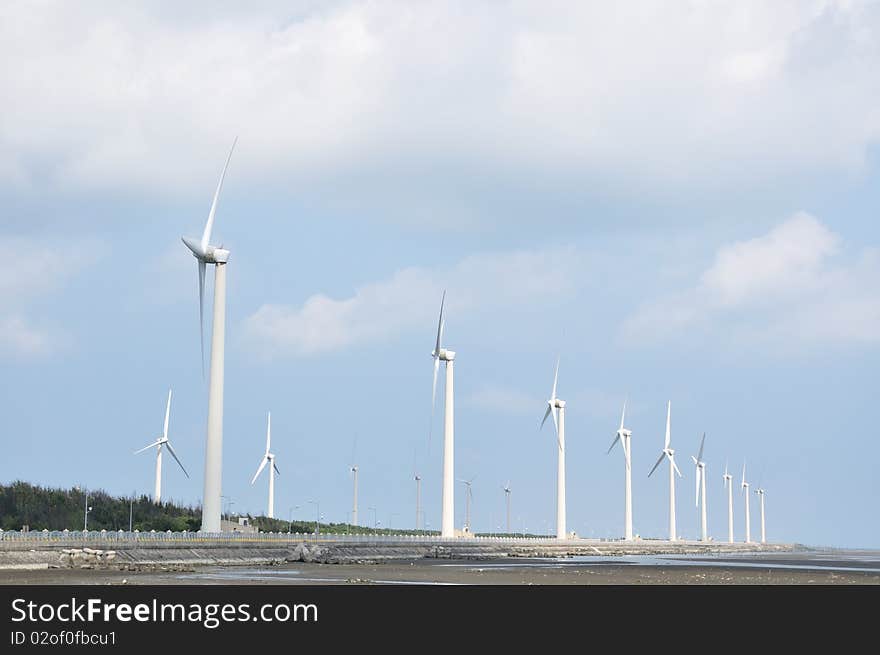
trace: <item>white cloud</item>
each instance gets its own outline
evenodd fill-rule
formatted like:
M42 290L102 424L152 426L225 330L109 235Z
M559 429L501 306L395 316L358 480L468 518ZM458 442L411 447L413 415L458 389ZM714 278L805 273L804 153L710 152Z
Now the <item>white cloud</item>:
M28 325L24 318L17 316L0 316L0 353L4 352L12 354L25 356L44 355L51 349L52 337L46 332Z
M442 289L448 289L447 312L460 323L469 310L485 311L559 296L572 290L576 282L573 275L580 263L572 249L555 249L546 251L472 255L447 270L412 268L402 269L388 279L359 287L349 298L334 299L322 294L313 295L299 307L271 304L262 306L246 320L245 330L252 342L266 353L304 356L340 350L376 341L387 341L412 328L427 329L436 320Z
M61 329L33 326L33 320L24 313L25 308L35 300L52 292L98 256L100 249L96 242L72 239L64 243L36 238L8 237L0 236L0 353L27 357L47 354L68 341Z
M703 272L694 287L665 296L644 305L622 325L622 335L629 340L644 341L679 336L692 336L716 328L727 335L753 342L764 342L787 348L818 342L879 342L880 334L876 328L880 317L880 251L868 248L854 254L844 253L841 238L811 215L798 213L763 236L727 245L719 249L711 266Z
M869 145L880 140L880 83L875 64L880 54L880 9L876 3L790 0L717 3L475 3L459 1L412 3L381 1L261 5L260 10L210 3L185 10L168 3L4 3L0 12L0 90L11 99L0 118L0 180L22 186L38 179L75 187L209 190L233 133L242 134L235 165L239 179L275 177L307 190L305 182L352 170L368 172L384 161L403 173L415 162L453 162L452 169L473 168L487 162L526 181L570 171L582 186L584 170L615 180L659 186L677 182L692 188L704 179L738 181L812 168L859 167ZM385 174L386 193L400 192L400 180Z

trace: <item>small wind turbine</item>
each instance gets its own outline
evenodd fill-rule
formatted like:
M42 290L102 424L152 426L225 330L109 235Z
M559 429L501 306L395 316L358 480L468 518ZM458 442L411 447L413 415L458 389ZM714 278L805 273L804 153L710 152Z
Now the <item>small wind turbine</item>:
M168 432L172 392L170 388L166 406L163 434L156 441L141 449L134 452L135 455L154 447L157 449L156 462L154 504L160 504L161 500L162 466L162 456L163 446L167 446L169 452L178 464L188 479L188 474L173 449L168 438Z
M625 400L623 408L620 425L614 440L605 455L610 453L618 441L620 441L625 457L625 540L633 540L632 513L631 468L631 431L624 427L626 404Z
M765 495L765 491L759 484L759 488L754 491L759 496L760 502L761 524L761 544L766 543L765 523L764 500Z
M565 401L557 398L556 394L558 378L559 365L560 361L558 357L551 394L547 402L548 406L539 429L541 429L549 416L552 415L556 429L558 449L557 478L557 525L556 530L558 539L566 539L566 509L565 486Z
M650 477L664 459L667 458L669 462L669 541L677 541L676 531L675 510L675 474L682 476L674 460L674 450L670 447L671 441L670 419L671 415L671 401L668 400L666 428L664 447L659 458L654 466L651 470L648 477Z
M276 456L270 451L271 443L271 412L269 412L267 422L266 450L258 469L252 479L251 484L252 486L264 468L269 464L269 477L268 518L274 518L274 477L276 473L281 475L274 461Z
M506 533L511 535L510 526L510 514L511 492L510 481L508 481L503 488L505 493L506 501Z
M359 468L356 463L352 463L349 470L352 474L353 480L353 498L352 521L352 525L358 525L358 478ZM356 462L356 449L357 437L355 434L353 445L352 461Z
M751 543L750 532L750 509L749 484L746 480L746 464L744 461L742 476L742 482L741 486L743 490L745 502L745 543Z
M470 513L470 507L473 496L472 493L472 483L475 478L474 476L469 480L458 479L458 481L462 483L466 486L466 514L465 525L468 532L472 532L471 528Z
M723 477L723 482L724 486L728 491L728 543L734 543L733 515L733 501L732 480L732 476L728 471L727 461L725 464L725 471Z
M208 408L206 443L205 472L201 532L214 533L220 532L222 475L222 445L226 298L226 267L230 252L222 247L214 247L210 242L219 197L225 176L237 139L233 143L219 180L201 239L182 236L182 240L198 261L199 287L199 305L202 372L204 376L204 300L206 269L207 264L214 264L215 274Z
M441 305L435 345L431 355L433 359L432 416L432 427L436 392L438 370L441 361L446 362L446 371L444 413L444 441L442 495L441 538L454 538L454 380L454 361L456 353L443 347L442 342L443 331L445 326L444 318L445 290L441 299Z
M706 433L703 433L698 454L696 457L691 456L696 468L696 481L695 506L701 508L701 541L708 542L707 525L706 486L706 464L702 459Z

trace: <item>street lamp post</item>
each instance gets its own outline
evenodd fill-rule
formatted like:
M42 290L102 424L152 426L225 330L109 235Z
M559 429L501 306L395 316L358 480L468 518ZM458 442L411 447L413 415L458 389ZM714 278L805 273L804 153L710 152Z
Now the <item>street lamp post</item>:
M84 524L84 532L88 532L88 515L92 508L88 503L89 495L87 490L85 495Z
M315 535L317 539L319 532L320 509L319 501L309 500L308 503L316 505L316 520Z

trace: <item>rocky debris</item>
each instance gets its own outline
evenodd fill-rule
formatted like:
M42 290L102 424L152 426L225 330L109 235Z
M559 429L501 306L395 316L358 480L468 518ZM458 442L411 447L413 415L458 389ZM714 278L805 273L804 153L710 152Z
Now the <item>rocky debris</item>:
M75 548L69 549L63 549L60 554L58 560L58 566L61 567L89 569L94 568L107 568L115 560L117 555L116 551L87 548L79 549Z

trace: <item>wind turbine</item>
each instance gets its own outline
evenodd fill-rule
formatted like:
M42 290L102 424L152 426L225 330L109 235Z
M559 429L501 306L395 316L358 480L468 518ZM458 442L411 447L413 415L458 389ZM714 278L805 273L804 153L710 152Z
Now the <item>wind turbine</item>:
M625 455L625 540L633 540L632 513L631 472L631 431L624 427L626 404L625 400L623 408L620 425L614 440L605 455L610 453L619 440Z
M764 502L765 491L759 484L759 488L754 491L759 496L760 500L761 524L761 544L766 543L765 523Z
M566 510L565 487L565 401L557 398L556 394L558 378L559 361L558 357L551 395L547 402L548 406L538 430L542 428L548 417L552 414L557 435L558 454L557 471L557 506L556 529L558 539L566 539Z
M170 453L188 479L189 475L176 455L172 447L168 438L168 432L172 391L169 389L165 415L163 434L156 441L134 453L138 454L147 450L153 447L157 447L154 501L155 504L160 504L161 500L162 464L162 456L163 446L167 446Z
M745 522L746 526L745 543L751 543L750 534L750 498L748 492L749 488L749 484L746 480L745 472L746 470L746 464L744 461L741 486L744 492L745 504Z
M358 476L359 468L357 464L353 463L349 469L352 474L353 480L353 497L352 520L352 525L358 525ZM352 461L356 461L356 448L357 436L354 437Z
M701 507L701 541L708 542L707 525L706 486L706 464L702 459L706 433L703 433L698 454L696 457L691 456L696 468L696 483L695 506Z
M728 543L734 543L733 518L733 503L732 480L732 475L728 473L727 461L725 464L725 471L723 477L723 482L724 486L728 491Z
M510 482L509 480L503 488L506 498L506 533L511 535L510 528L510 513L511 491Z
M445 290L442 297L435 347L431 354L433 359L432 424L436 394L437 378L440 362L444 360L446 367L444 421L444 444L442 494L441 538L454 538L454 377L454 361L456 352L443 348L442 341L444 325L444 318Z
M676 531L675 512L675 474L682 476L674 460L674 450L670 447L671 437L670 425L671 409L671 401L668 401L667 412L666 430L664 447L659 458L650 472L648 477L650 477L664 459L667 458L669 462L669 541L677 541Z
M276 473L281 475L275 463L275 455L270 451L271 443L271 412L269 412L267 422L266 450L262 460L256 472L251 481L252 486L267 464L269 465L269 486L268 507L267 518L274 518L274 477Z
M206 268L207 264L215 264L215 278L209 386L208 414L205 461L205 473L201 532L215 533L220 531L222 460L224 369L225 346L226 267L230 252L221 246L216 248L210 242L219 196L227 169L238 137L235 138L220 177L201 239L182 237L182 241L192 252L198 263L199 285L199 305L202 371L204 376L204 299Z
M474 479L473 477L469 480L459 479L458 481L462 483L466 486L466 514L465 525L468 532L471 533L470 510L470 505L473 497L472 494L472 483Z

